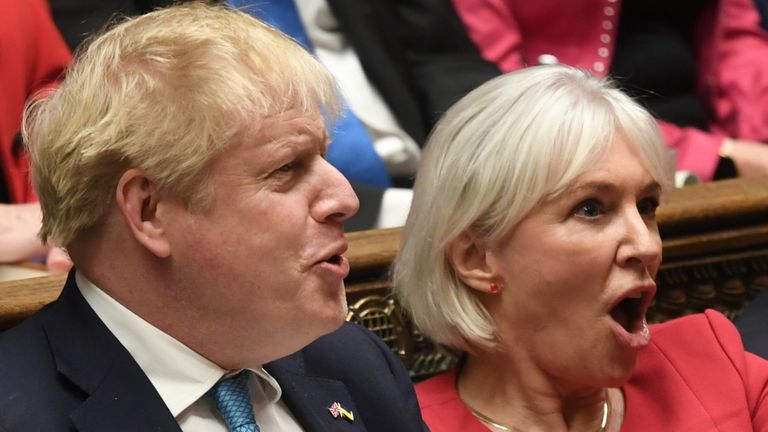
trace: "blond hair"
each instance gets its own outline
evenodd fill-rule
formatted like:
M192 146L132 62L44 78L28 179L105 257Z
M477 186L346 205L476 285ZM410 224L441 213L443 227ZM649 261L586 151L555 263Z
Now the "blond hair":
M26 107L24 132L31 158L32 177L43 209L42 238L66 245L84 230L98 223L114 200L115 188L120 175L129 167L143 168L159 186L172 192L190 207L204 206L207 199L205 167L247 129L257 129L261 120L292 108L329 115L338 113L338 89L330 74L300 46L276 30L246 14L226 7L191 3L160 10L121 22L93 40L76 57L66 74L66 80L55 93Z
M650 114L608 82L573 68L561 66L538 66L511 73L491 80L467 95L447 112L437 125L427 143L415 184L412 206L405 228L401 248L394 264L394 287L400 301L421 331L435 341L460 350L497 346L496 331L490 316L472 290L457 277L446 255L448 246L462 233L471 232L490 242L497 241L539 203L558 196L609 149L618 134L636 147L656 180L666 189L671 187L672 159L664 148L655 122Z

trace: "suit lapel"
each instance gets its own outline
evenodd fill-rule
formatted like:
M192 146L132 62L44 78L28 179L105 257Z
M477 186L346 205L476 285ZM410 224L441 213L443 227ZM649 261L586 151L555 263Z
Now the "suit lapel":
M122 360L118 360L113 368L104 375L101 384L79 408L71 416L74 424L81 432L120 431L166 431L181 432L180 428L151 384L143 374L137 374L130 372L131 366L122 364Z
M304 368L302 352L293 355L266 365L265 369L278 381L282 390L282 399L305 430L316 431L336 431L361 432L366 431L364 420L360 415L356 406L344 383L338 380L307 375ZM334 417L329 408L337 401L346 411L350 411L354 416L354 420L350 421L342 416Z
M132 431L143 430L181 432L180 428L149 380L127 351L110 332L83 298L76 285L73 271L70 275L59 299L45 319L43 325L48 339L58 372L83 391L83 403L70 415L78 430L85 432L108 431Z

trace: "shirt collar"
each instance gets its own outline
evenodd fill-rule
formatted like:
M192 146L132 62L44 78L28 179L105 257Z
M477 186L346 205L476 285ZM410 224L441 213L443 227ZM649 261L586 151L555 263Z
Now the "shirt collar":
M127 350L147 376L174 417L186 409L202 396L218 381L229 372L199 354L146 321L125 307L78 272L76 272L75 279L82 295L106 326ZM262 368L251 369L256 375L268 402L273 403L281 398L281 389L277 381Z

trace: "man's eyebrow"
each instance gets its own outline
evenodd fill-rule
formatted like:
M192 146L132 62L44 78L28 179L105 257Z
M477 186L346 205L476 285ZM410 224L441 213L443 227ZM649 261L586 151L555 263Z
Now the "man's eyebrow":
M271 146L276 150L281 150L285 152L310 152L318 146L317 141L322 140L321 135L312 134L308 140L306 135L298 137L298 134L281 134L283 135L276 136L269 140L266 144Z

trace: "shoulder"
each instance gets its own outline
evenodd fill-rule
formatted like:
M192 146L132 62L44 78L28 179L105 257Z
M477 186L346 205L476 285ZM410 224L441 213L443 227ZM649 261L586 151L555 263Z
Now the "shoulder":
M41 323L41 313L33 316L17 326L0 333L0 382L6 383L21 371L28 370L33 371L38 369L39 361L47 361L51 357L49 351L50 350L45 332Z
M351 370L362 368L369 373L376 371L387 372L393 372L393 367L399 372L402 365L390 348L379 339L375 334L361 326L356 324L345 322L340 329L321 337L301 351L309 369L321 364L326 371L336 370L341 373L347 373Z
M696 332L712 332L717 333L728 332L733 330L735 334L735 328L731 322L722 313L709 309L702 313L698 313L689 315L663 323L653 325L654 337L664 334L667 337L681 336L681 332L691 331Z
M719 312L709 310L702 314L695 314L652 327L652 342L640 354L635 372L625 387L625 396L627 400L627 423L654 428L653 421L670 421L660 414L673 406L685 421L669 430L746 430L754 426L768 427L768 401L768 362L745 351L738 333L733 324Z
M693 371L700 369L705 373L717 365L740 375L746 371L747 363L752 361L752 356L745 351L739 334L733 323L720 313L712 310L708 310L703 313L691 315L661 324L652 326L652 341L647 354L662 357L671 364L686 364L686 371Z
M419 410L409 373L399 358L375 335L368 330L356 324L344 323L341 328L332 333L322 337L292 356L276 361L266 366L267 370L282 384L281 379L299 374L321 379L341 382L349 393L355 405L364 418L370 419L366 424L369 431L423 431L423 422Z
M42 428L65 418L61 412L63 388L49 345L38 314L19 325L0 334L0 398L0 431L4 427L14 430L18 427L25 428L31 424L37 425L30 427L32 431L35 427ZM42 405L45 409L41 410Z
M661 324L652 326L652 347L664 354L671 361L691 361L695 363L697 359L718 357L731 364L740 371L744 366L745 350L739 334L733 323L720 313L713 310L708 310L703 313L691 315Z

